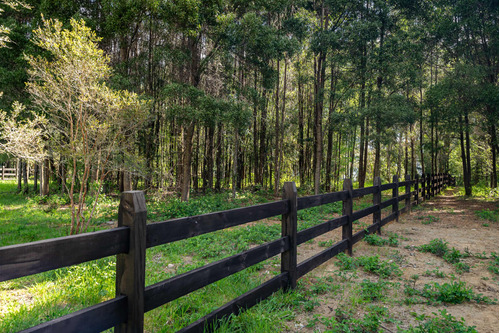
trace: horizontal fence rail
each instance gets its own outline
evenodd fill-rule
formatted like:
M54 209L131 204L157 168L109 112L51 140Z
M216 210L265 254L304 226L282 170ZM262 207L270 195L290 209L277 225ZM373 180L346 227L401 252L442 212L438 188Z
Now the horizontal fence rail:
M294 182L285 182L282 200L253 206L153 223L146 224L146 204L143 192L139 191L124 192L120 201L118 227L113 229L10 246L0 247L0 281L4 281L114 255L117 255L116 274L116 297L106 301L28 329L22 332L98 332L114 327L116 332L143 332L144 313L277 255L281 255L281 273L253 289L236 298L178 332L203 332L210 329L217 320L251 307L280 289L295 288L298 279L341 252L352 254L352 247L367 235L376 232L380 233L381 227L397 219L402 214L438 193L446 186L454 183L454 179L447 174L432 175L424 175L413 180L406 176L404 182L394 175L392 183L382 184L379 177L375 178L373 186L353 190L351 180L345 179L342 191L298 198ZM145 286L145 255L148 248L280 215L282 219L282 234L280 238L149 286ZM342 202L342 214L338 217L297 232L297 211L335 202ZM342 239L328 248L297 264L297 246L337 228L342 228ZM353 199L373 195L373 205L353 212ZM372 224L353 234L353 222L370 215L374 218ZM382 192L390 190L391 198L382 202ZM391 207L391 213L381 218L382 209ZM404 201L404 207L400 209L400 201Z

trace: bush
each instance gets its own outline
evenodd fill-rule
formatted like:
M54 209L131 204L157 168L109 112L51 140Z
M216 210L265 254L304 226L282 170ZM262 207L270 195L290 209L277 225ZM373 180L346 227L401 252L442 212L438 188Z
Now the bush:
M417 249L422 252L428 252L436 255L440 257L443 257L448 251L448 243L441 239L432 239L429 244L425 244L418 247Z
M383 238L380 236L376 234L369 234L364 237L364 240L369 244L375 246L383 246L387 245L393 247L397 247L399 244L398 235L396 234L390 234L388 239Z
M439 314L433 313L434 317L423 315L416 316L416 321L421 321L424 322L415 327L411 326L408 330L402 332L415 333L432 333L436 332L447 333L478 333L474 326L466 326L463 318L458 320L450 314L449 315L444 308Z
M488 210L484 209L486 210L475 211L475 215L482 219L494 222L498 222L499 215L499 211L497 210Z

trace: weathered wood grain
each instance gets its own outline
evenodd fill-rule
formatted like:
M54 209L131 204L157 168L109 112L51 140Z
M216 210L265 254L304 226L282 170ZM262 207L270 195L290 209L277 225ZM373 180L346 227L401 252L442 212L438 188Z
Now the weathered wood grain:
M284 214L289 211L289 203L287 199L275 202L224 211L195 216L154 223L147 225L146 243L148 248L188 238L207 233L271 217Z
M127 296L121 296L95 305L47 322L22 331L20 333L42 333L69 332L90 333L100 332L127 320Z
M345 251L348 247L348 241L349 240L345 239L338 242L331 247L299 263L297 268L298 272L298 276L301 277L320 265L337 255L339 253Z
M297 190L294 182L285 182L283 188L283 199L288 200L290 209L288 213L282 215L282 237L288 238L289 242L288 250L281 253L281 273L288 273L288 277L289 279L286 287L293 289L296 287L297 279L297 269L296 271L297 263Z
M113 229L38 241L30 243L7 246L0 248L0 281L4 281L12 279L81 263L121 253L128 252L129 235L130 231L127 227Z
M115 332L126 333L142 332L144 327L144 299L145 277L146 235L146 227L147 211L145 198L143 191L127 191L122 193L119 207L118 218L118 227L126 226L130 228L130 241L129 252L117 255L116 270L116 296L127 295L127 318L126 322L120 324L115 327Z
M367 187L358 189L354 189L352 195L353 193L353 198L355 198L363 196L374 193L379 190L377 186L370 186L372 187Z
M352 218L353 222L359 219L369 215L373 213L378 211L379 209L378 205L374 205L376 206L371 206L352 213Z
M381 232L381 223L380 225L381 217L381 188L382 182L380 177L375 177L373 183L377 188L377 190L373 195L373 205L377 207L377 209L373 214L373 222L372 224L377 226L377 232L380 236Z
M348 219L345 215L338 218L330 220L325 222L301 231L297 235L297 245L299 245L317 237L323 234L333 230L344 225L348 223Z
M204 266L147 287L145 291L145 312L149 311L157 307L221 279L238 272L244 269L283 252L289 249L289 237L283 237L278 240L261 245L249 250Z
M352 257L352 249L353 245L352 240L352 224L354 220L352 214L353 216L353 199L352 194L353 190L352 183L350 179L345 179L343 183L343 190L348 192L347 196L342 202L343 204L342 215L347 216L348 222L342 226L342 239L348 241L348 245L346 251Z
M298 198L298 210L300 210L317 206L335 202L341 201L347 198L347 191L341 191L339 192L335 192L324 194L310 196L302 197Z

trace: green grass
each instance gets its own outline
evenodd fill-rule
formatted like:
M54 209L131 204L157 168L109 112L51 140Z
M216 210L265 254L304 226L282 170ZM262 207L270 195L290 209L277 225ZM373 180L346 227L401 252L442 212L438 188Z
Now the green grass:
M115 291L115 258L111 257L0 283L0 332L15 332L64 315L114 297ZM253 246L277 239L281 234L280 216L269 222L258 222L249 226L227 229L156 247L147 251L146 271L146 285L152 284L223 258L246 250ZM24 195L16 193L16 183L12 181L0 182L0 246L27 242L67 235L70 219L69 209L65 206L68 200L63 196L40 197L33 194ZM274 276L279 270L279 260L277 256L178 299L146 314L146 330L160 332L176 331ZM194 197L187 204L174 197L147 196L148 221L158 221L185 216L201 214L257 204L274 199L266 193L240 192L234 200L229 192ZM219 331L273 332L293 314L292 308L311 309L317 304L313 297L306 299L299 290L282 293L262 303L230 321L219 322ZM341 212L341 202L300 211L299 230L318 224ZM118 197L104 197L98 207L96 219L90 229L97 230L111 227L104 222L117 220ZM306 293L316 296L325 290L335 289L324 282Z
M400 276L402 273L399 267L396 263L381 259L379 255L371 256L350 257L343 253L339 253L336 257L338 259L335 263L341 271L354 270L359 267L362 267L366 272L370 272L383 278L386 278L396 276Z

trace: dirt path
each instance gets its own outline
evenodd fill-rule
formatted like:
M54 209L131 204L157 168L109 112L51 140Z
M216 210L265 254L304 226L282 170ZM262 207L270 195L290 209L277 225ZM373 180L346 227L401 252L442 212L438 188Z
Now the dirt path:
M397 263L403 273L400 277L389 279L393 286L388 298L375 304L388 308L393 323L384 323L384 329L389 332L396 332L399 327L403 329L418 324L410 313L425 314L430 315L443 309L458 319L464 318L467 325L476 326L477 332L492 333L499 333L499 305L471 303L429 305L425 303L406 305L405 300L404 285L410 284L420 290L427 284L463 281L473 288L474 292L498 301L499 295L498 275L487 269L491 262L491 252L499 252L499 232L498 223L479 218L476 212L483 210L498 210L498 202L459 199L449 188L443 193L417 207L409 214L402 216L398 222L393 222L383 228L382 237L394 232L400 236L398 247L372 246L363 241L355 245L354 257L379 255L381 259ZM319 297L319 304L312 311L299 314L294 321L289 323L289 332L324 332L328 327L316 320L316 324L311 325L313 318L335 316L336 309L353 308L360 309L356 315L362 316L365 304L355 305L356 285L365 280L377 281L378 277L359 269L347 280L339 274L339 269L335 263L338 259L332 259L304 277L306 284L313 285L317 279L328 277L339 286L337 295L326 294ZM470 266L470 271L460 274L455 267L436 255L417 251L416 247L437 238L442 239L462 253L471 253L470 257L459 259ZM305 244L299 248L299 262L323 249L328 240L338 241L341 232L337 230L319 238L313 243Z

